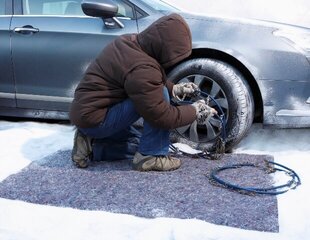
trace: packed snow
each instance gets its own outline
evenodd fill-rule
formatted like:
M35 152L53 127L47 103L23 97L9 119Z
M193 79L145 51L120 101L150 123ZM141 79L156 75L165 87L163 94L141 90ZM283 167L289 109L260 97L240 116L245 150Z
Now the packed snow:
M15 200L0 199L0 240L33 240L90 239L129 239L183 240L221 239L260 239L285 240L310 239L310 209L308 205L310 192L310 175L306 173L310 167L310 129L294 130L278 130L264 129L258 124L253 126L248 136L236 147L235 152L240 153L267 154L273 155L276 161L294 169L301 176L302 185L296 189L278 196L280 233L269 233L244 230L211 224L200 220L192 219L187 220L167 218L146 219L128 215L111 213L100 211L90 211L33 204ZM33 122L18 122L0 121L0 143L1 147L0 158L0 182L12 174L16 173L33 161L36 161L59 150L71 150L74 130L72 126L63 124L53 124ZM183 145L184 150L188 151L188 147Z

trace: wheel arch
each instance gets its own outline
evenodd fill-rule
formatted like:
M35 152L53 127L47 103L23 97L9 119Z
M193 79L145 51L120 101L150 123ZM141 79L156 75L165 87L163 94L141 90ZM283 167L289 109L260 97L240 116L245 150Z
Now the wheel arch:
M263 102L261 92L259 87L255 78L249 69L241 62L236 58L233 56L226 53L225 52L214 49L202 48L198 48L200 49L193 49L192 52L191 56L187 59L186 60L198 58L210 58L219 60L225 62L230 65L237 69L243 75L250 87L252 94L253 94L255 110L254 121L257 122L263 122Z

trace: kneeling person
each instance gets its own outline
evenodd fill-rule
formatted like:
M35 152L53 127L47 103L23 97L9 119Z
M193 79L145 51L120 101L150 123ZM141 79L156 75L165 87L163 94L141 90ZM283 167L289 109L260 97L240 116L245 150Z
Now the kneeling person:
M76 89L70 112L70 120L77 128L74 139L74 145L72 153L72 159L77 166L83 168L87 167L88 159L92 152L92 139L103 139L115 136L125 136L131 125L141 117L144 119L143 131L138 148L133 159L133 170L146 171L152 170L163 171L173 170L179 168L181 164L180 160L169 156L169 130L190 124L197 119L203 119L217 112L200 101L189 105L175 106L170 105L170 97L173 96L180 99L187 95L193 94L198 87L192 83L174 84L167 80L165 70L173 66L191 55L192 46L190 29L182 17L176 13L160 18L142 32L138 34L128 34L120 36L106 46L96 59L92 62Z

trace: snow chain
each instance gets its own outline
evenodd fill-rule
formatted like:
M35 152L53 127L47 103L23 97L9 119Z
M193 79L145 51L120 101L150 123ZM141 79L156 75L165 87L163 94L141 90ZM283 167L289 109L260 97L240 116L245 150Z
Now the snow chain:
M224 188L243 194L254 196L258 194L265 195L276 195L284 193L291 189L295 189L297 186L301 185L301 181L299 177L296 172L289 168L283 165L271 161L265 160L265 166L261 166L257 164L249 163L250 162L239 164L234 164L216 168L212 170L209 174L205 174L208 178L210 183L215 186ZM241 168L243 167L248 167L259 168L267 174L274 173L278 171L286 172L285 173L292 178L285 184L280 185L272 187L265 188L249 187L245 187L235 184L229 182L224 180L218 176L219 172L231 169Z
M209 105L210 101L213 101L218 108L219 112L216 116L221 122L220 132L220 136L216 139L214 150L210 151L204 150L201 153L197 154L192 154L186 153L171 145L170 148L173 152L173 154L178 155L182 154L185 155L192 157L200 157L205 158L211 160L219 160L224 154L226 150L225 146L226 144L226 120L225 115L222 108L221 107L214 98L205 92L198 90L197 89L193 95L197 98L197 97L201 97L205 99L207 105ZM178 105L183 104L191 104L194 102L190 101L176 101L178 102L173 102Z
M294 189L301 184L300 179L296 172L289 168L283 165L271 161L265 160L265 164L264 167L249 162L241 164L234 164L215 168L208 174L205 175L209 178L209 182L215 186L222 187L243 194L254 196L258 194L272 195L276 195L284 193L290 190L290 189ZM291 177L291 180L284 184L272 187L266 188L248 187L244 187L234 184L228 182L222 179L218 175L218 173L227 170L231 169L242 168L243 167L249 167L258 168L262 170L267 174L273 173L277 171L281 171L284 172ZM224 154L226 150L225 146L226 144L226 122L225 115L222 108L216 101L213 97L206 93L201 91L196 91L194 96L201 96L206 98L206 102L209 106L210 101L213 101L217 106L220 112L217 116L221 121L220 136L216 140L214 150L215 151L209 152L206 150L196 154L187 153L179 149L171 144L170 147L174 155L180 155L187 156L195 158L204 158L210 160L219 160ZM175 104L182 104L186 103L191 104L191 101L180 101Z

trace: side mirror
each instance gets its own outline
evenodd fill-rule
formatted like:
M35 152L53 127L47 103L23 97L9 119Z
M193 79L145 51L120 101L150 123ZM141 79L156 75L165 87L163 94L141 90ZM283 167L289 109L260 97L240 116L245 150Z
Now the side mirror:
M115 17L118 11L118 6L111 1L109 0L86 0L82 2L81 6L84 13L89 16L96 17L101 17L105 19L106 18L111 18Z
M120 28L124 28L124 26L116 17L116 16L118 12L118 7L115 3L110 0L83 0L81 4L82 9L84 13L85 14L89 16L96 17L102 17L100 18L106 19L105 24L107 28L115 28L115 22Z

